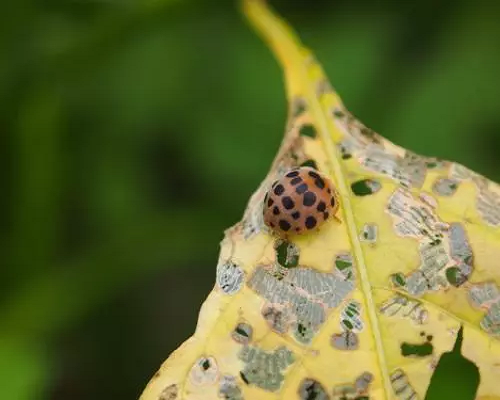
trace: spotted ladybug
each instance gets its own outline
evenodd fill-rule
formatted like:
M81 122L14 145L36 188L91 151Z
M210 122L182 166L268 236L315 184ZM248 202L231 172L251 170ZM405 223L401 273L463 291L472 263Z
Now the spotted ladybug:
M301 167L290 170L281 178L273 183L265 197L263 211L265 224L280 236L285 237L292 234L299 234L313 230L319 226L330 217L335 215L338 209L338 196L329 180L312 168L306 167Z

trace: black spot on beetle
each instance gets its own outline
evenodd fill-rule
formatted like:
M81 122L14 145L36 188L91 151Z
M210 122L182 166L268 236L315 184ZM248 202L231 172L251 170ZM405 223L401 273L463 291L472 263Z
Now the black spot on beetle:
M285 220L280 220L279 223L279 227L284 231L288 231L291 227L290 223Z
M210 367L210 361L207 359L205 359L202 364L203 371L204 369L205 371L209 369Z
M286 196L282 198L282 203L285 208L285 209L289 210L294 208L295 204L291 197L290 196Z
M306 217L305 224L308 229L312 229L316 226L317 222L315 218L312 216Z
M307 191L308 189L308 185L304 183L296 187L296 192L299 194L301 194Z
M291 186L292 185L296 185L301 182L302 182L302 178L300 177L296 177L294 178L290 181Z
M316 201L316 197L315 193L309 191L305 193L303 199L303 205L306 206L313 206Z
M269 198L267 202L267 206L270 207L274 204L274 200L271 198Z
M332 207L334 207L336 203L335 198L333 197L331 197L330 203Z
M279 196L285 191L284 187L282 186L284 185L278 184L274 189L274 193Z
M314 178L314 183L318 188L323 189L324 189L325 185L325 182L318 173L313 171L309 171L309 176L312 178Z
M308 174L311 177L315 179L320 178L320 175L317 173L313 171L309 171Z
M329 213L328 212L324 212L324 214L323 215L325 220L329 218Z
M326 209L326 203L322 201L320 201L317 206L317 210L320 212L324 212Z
M278 207L276 205L273 209L273 214L275 215L279 215L280 213L280 211Z
M299 172L297 171L292 171L288 173L287 172L286 177L291 178L295 177L299 175Z
M318 188L322 189L326 186L325 185L324 181L319 174L313 171L309 171L308 174L311 177L315 179L315 184Z
M323 189L325 186L324 180L322 178L319 178L315 179L315 184L318 188Z
M296 220L300 218L300 213L299 211L295 211L295 212L291 214L292 218Z

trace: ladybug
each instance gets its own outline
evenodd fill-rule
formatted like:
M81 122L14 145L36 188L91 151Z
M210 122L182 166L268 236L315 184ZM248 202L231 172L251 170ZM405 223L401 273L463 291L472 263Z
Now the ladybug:
M266 193L263 210L265 224L280 236L285 237L291 234L299 234L313 230L318 227L338 211L338 196L331 182L311 167L301 167L290 170L281 178L273 183L270 190Z

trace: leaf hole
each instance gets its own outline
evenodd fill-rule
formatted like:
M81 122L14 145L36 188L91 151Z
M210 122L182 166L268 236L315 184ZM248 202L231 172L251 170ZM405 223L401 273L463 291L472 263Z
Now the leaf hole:
M473 400L475 399L480 377L477 365L465 357L461 353L461 347L463 339L463 327L461 327L457 335L457 338L453 350L445 353L441 356L432 376L430 384L424 400L440 400L444 399L467 400Z

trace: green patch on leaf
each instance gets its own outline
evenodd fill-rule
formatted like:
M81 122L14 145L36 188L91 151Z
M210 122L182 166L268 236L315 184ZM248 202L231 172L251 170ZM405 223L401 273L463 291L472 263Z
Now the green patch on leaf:
M317 165L315 161L311 159L310 159L308 160L307 160L300 165L302 167L308 167L318 170Z
M431 355L433 352L433 346L431 342L427 342L420 344L414 344L403 342L401 345L401 354L406 357L406 356L410 356L423 357Z
M401 273L396 273L391 276L391 280L394 286L399 287L404 287L406 284L406 280L405 276Z
M350 330L352 330L354 327L350 321L346 319L343 319L345 320L341 320L343 321L341 322L343 326Z
M458 267L451 267L447 269L445 273L447 281L452 285L456 287L458 287L464 284L468 279L468 275L464 274L464 272Z
M278 264L286 268L293 268L297 267L299 260L299 251L297 247L293 243L286 241L282 240L278 240L275 246L276 255Z
M365 196L373 194L377 192L381 189L382 185L378 181L371 179L364 179L355 182L351 184L351 189L353 193L357 196Z
M317 134L316 128L311 124L306 124L302 125L299 131L300 136L303 136L312 138L316 138Z

